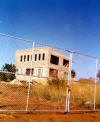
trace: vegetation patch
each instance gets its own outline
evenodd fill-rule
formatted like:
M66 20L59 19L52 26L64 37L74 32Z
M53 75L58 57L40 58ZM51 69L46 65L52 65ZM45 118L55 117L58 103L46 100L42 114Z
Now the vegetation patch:
M15 79L15 74L14 73L16 72L16 68L15 65L11 64L6 64L2 67L2 71L4 72L0 72L0 81L4 81L9 82ZM10 73L5 73L8 72Z

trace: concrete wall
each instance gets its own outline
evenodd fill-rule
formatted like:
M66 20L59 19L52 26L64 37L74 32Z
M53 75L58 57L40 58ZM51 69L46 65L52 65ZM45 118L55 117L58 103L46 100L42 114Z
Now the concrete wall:
M31 63L32 62L32 67L33 69L34 67L34 76L37 77L38 77L39 68L41 71L40 70L41 74L40 77L44 77L49 78L49 70L50 68L55 69L59 70L58 71L58 78L64 79L65 77L65 79L68 78L64 76L65 72L68 72L68 67L63 66L63 59L69 60L70 62L70 58L64 55L58 51L53 49L49 47L44 47L42 48L35 48L32 50L33 49L18 50L16 51L15 58L15 65L18 70L18 74L22 74L25 76L18 75L20 76L16 76L18 77L16 78L23 79L25 78L26 80L25 73L26 75L26 70L27 68L31 68ZM51 64L50 61L50 57L51 55L55 55L55 56L59 57L59 65ZM42 55L44 52L45 54L45 60L39 60L35 61L35 55L36 53L38 57L40 53ZM31 56L30 57L32 56L31 55L33 55L33 57L32 61L31 62L31 59L31 58L30 59L29 61L27 61L27 57L25 62L23 60L21 63L20 58L22 56L26 55L26 57L29 55ZM29 77L28 75L27 77Z
M58 51L53 49L54 48L49 48L49 55L54 55L58 57L59 57L59 65L51 64L49 60L49 68L56 69L58 70L58 78L63 79L64 79L64 80L68 78L68 74L67 76L69 67L67 67L63 66L63 59L65 59L71 61L69 57L66 56ZM66 78L64 74L64 73L66 73ZM49 59L50 61L50 56Z

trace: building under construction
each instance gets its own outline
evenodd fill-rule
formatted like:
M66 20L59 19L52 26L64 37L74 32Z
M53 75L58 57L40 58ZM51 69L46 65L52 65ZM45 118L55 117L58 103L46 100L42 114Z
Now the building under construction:
M16 79L21 80L29 80L31 74L31 78L34 79L39 79L43 78L41 79L53 78L57 78L67 80L68 78L68 72L69 68L70 58L66 56L60 52L50 47L44 47L40 48L28 49L21 50L17 50L15 56L15 65L17 69L16 78Z

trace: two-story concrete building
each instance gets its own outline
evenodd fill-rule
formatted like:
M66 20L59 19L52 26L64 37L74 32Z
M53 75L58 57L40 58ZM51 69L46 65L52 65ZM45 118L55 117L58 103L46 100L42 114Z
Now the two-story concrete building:
M16 78L16 79L21 80L29 80L30 76L30 72L32 76L32 79L39 79L43 78L41 79L52 78L57 78L67 80L68 76L68 72L69 66L70 58L66 56L60 52L50 47L43 47L41 48L27 49L21 50L17 50L15 56L15 65L17 69Z

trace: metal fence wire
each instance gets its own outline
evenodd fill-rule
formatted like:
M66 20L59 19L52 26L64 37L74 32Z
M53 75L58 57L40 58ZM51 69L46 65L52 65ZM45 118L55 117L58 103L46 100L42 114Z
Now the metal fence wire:
M32 112L71 112L76 111L74 112L81 111L99 111L100 109L100 82L100 69L99 58L80 53L80 52L73 51L61 48L55 47L40 43L31 41L16 37L0 33L0 43L4 49L1 48L0 53L0 112L8 111L25 112L31 111Z

